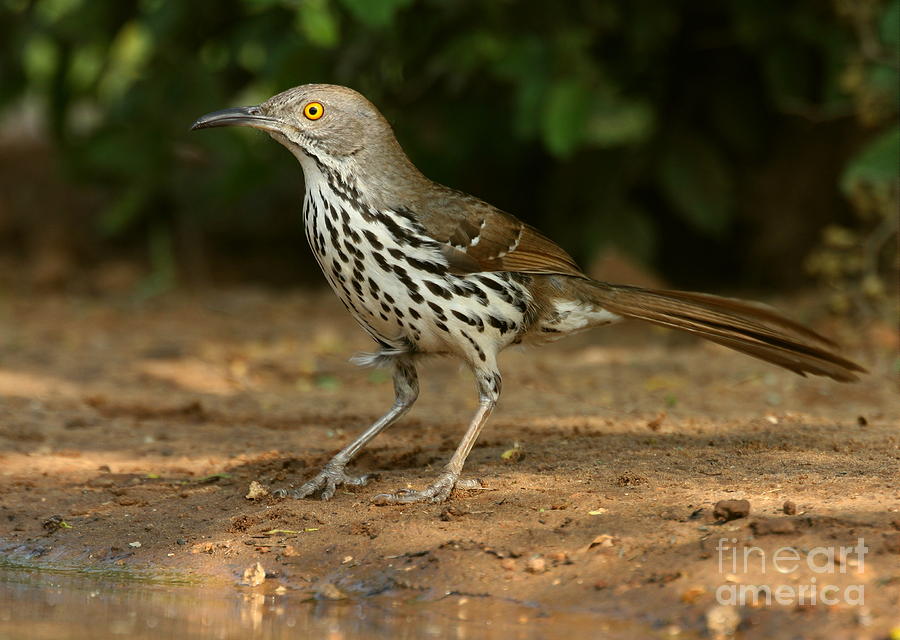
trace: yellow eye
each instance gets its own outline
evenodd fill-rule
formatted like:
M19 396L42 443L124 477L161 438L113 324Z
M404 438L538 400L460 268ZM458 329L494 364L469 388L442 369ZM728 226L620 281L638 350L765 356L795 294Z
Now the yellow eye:
M324 106L319 102L313 102L307 103L302 111L305 117L311 120L316 120L322 117L324 113Z

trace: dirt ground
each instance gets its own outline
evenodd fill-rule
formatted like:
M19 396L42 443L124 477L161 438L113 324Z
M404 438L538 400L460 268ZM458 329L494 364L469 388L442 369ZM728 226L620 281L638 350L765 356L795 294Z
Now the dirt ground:
M845 351L872 372L856 385L803 378L695 339L637 325L606 328L538 349L509 350L501 357L505 395L466 465L468 474L482 479L486 490L457 491L446 505L372 506L367 498L386 490L427 485L453 450L475 405L473 381L455 362L437 359L421 363L422 396L413 412L366 448L354 468L381 473L368 487L341 489L329 502L245 498L252 480L270 488L299 484L392 403L392 386L385 372L352 367L347 357L372 346L329 292L235 291L171 295L147 301L54 296L5 298L0 303L0 549L6 559L67 565L145 567L189 572L215 582L238 584L245 569L260 562L268 576L262 588L304 589L322 598L362 599L388 590L428 601L450 593L527 603L546 618L570 612L637 622L668 636L737 634L747 638L886 638L900 626L900 399L897 392L897 336L891 322L851 323L829 319L812 304L781 300L795 315L845 344ZM785 586L785 604L726 600L745 585ZM727 521L712 513L718 500L749 500L750 515ZM798 602L799 586L831 586L831 604ZM799 558L791 571L775 571L772 556L787 547ZM863 539L864 552L843 550ZM796 514L785 514L785 501L795 504Z

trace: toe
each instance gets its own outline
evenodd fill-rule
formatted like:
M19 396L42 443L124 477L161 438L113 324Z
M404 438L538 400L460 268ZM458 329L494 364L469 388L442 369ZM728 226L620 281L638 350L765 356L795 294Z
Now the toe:
M381 493L383 494L378 494L372 497L370 501L373 505L380 506L387 506L395 504L399 502L397 494L393 493Z
M330 500L335 494L338 484L332 476L326 476L320 480L319 485L321 489L320 500Z
M441 503L447 500L450 496L454 487L452 485L443 485L430 487L431 491L425 491L426 494L430 493L427 500L432 503Z
M345 476L343 484L347 485L356 486L364 486L368 484L371 480L377 479L377 474L365 474L358 476Z

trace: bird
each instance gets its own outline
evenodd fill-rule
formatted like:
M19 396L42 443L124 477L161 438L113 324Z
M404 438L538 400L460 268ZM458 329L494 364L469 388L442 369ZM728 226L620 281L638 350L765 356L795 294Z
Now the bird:
M419 395L417 361L424 355L446 355L462 360L474 375L479 405L459 445L433 483L420 490L402 489L373 496L375 505L444 502L455 489L480 489L479 479L461 477L464 463L501 395L502 380L496 356L515 343L539 344L592 328L631 319L684 331L798 373L825 376L841 382L855 381L866 369L836 353L837 344L765 305L701 293L653 289L600 282L589 277L565 250L532 226L478 198L432 181L417 169L401 147L388 121L370 101L353 89L332 84L306 84L286 90L257 105L213 111L194 121L191 130L228 126L250 127L265 132L295 155L302 169L305 187L302 216L306 239L325 277L344 306L376 343L374 352L359 354L352 359L358 365L385 367L392 371L395 400L392 407L299 487L277 489L277 497L332 499L339 486L366 486L374 474L350 475L346 467L366 444L409 411Z

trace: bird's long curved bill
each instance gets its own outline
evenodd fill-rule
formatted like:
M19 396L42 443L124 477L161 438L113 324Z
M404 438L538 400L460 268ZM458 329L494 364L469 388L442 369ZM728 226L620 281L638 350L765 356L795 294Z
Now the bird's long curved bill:
M267 130L276 128L279 121L261 114L256 106L223 109L209 113L200 117L191 125L190 130L227 126L247 126Z

